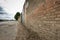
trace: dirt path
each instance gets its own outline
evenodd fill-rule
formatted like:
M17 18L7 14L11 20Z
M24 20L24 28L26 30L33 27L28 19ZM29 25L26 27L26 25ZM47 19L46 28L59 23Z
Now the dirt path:
M15 40L17 29L17 21L3 21L5 22L0 22L0 40Z

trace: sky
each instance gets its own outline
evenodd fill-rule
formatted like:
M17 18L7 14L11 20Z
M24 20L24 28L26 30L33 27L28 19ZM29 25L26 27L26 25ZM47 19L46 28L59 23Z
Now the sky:
M0 7L1 5L6 12L11 14L14 15L17 13L15 12L22 12L23 5L25 1L26 0L0 0Z

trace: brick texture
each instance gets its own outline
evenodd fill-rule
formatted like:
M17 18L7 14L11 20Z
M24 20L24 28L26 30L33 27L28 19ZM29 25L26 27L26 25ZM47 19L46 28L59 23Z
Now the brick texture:
M22 37L23 37L22 40L60 40L60 0L27 0L29 4L27 8L25 8L25 6L26 4L24 5L24 10L25 10L25 18L26 20L25 21L27 22L24 24L25 28L24 27L21 27L22 28L22 30L24 30L24 31L21 31L22 32L22 35L23 35ZM23 38L25 38L25 39L23 39ZM19 28L21 30L21 29ZM28 31L28 30L30 30ZM18 32L20 32L18 31ZM27 31L25 32L25 31ZM26 28L26 29L25 28ZM27 30L26 29L27 29ZM25 33L25 34L24 33ZM18 34L19 35L19 34ZM24 35L25 35L25 36ZM21 37L21 36L20 36ZM23 36L24 36L24 37ZM16 40L17 40L17 39Z
M42 2L41 0L37 0L37 1L36 0L30 3L29 7L27 9L24 10L28 10L26 11L26 14L27 15L26 18L27 20L26 20L26 26L28 29L32 30L38 34L38 33L41 39L41 40L60 40L60 0L43 0ZM41 1L41 3L39 3ZM34 4L35 1L35 4ZM37 4L35 5L35 4ZM39 2L38 2L39 1Z

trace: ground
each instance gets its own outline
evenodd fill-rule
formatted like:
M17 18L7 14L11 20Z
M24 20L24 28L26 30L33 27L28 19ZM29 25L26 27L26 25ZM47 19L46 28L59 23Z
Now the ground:
M16 35L17 31L17 21L2 21L4 22L0 22L0 40L15 40Z

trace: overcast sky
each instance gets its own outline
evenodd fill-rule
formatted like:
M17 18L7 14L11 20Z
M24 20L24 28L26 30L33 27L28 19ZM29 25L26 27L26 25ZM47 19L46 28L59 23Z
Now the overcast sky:
M17 11L22 12L23 5L25 0L0 0L0 6L2 6L7 13L10 13L14 15Z

